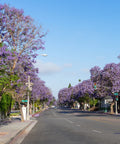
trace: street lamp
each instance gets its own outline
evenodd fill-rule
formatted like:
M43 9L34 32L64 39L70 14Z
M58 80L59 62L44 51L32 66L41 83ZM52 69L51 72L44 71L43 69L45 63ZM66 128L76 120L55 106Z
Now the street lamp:
M45 56L44 57L48 56L48 54L41 54L41 56Z

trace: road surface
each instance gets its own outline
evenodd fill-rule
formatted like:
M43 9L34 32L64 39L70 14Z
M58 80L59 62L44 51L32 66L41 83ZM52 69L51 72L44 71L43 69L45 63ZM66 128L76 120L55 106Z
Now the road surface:
M89 112L81 112L77 110L61 109L48 109L42 113L36 118L38 122L35 126L25 138L22 143L23 144L120 144L120 117L116 117L102 114L98 114Z

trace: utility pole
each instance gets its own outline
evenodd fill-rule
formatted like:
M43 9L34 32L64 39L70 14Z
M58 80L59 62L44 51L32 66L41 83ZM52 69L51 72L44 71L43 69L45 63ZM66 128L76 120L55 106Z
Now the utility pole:
M28 76L28 83L27 81L26 85L28 88L27 101L27 120L29 120L29 91L32 91L32 87L33 83L30 82L30 76Z

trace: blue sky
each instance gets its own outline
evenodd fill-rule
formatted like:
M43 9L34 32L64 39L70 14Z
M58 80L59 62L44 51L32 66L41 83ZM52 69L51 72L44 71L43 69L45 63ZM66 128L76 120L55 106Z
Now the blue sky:
M6 3L17 8L21 9L21 8L25 11L25 15L29 15L35 20L36 24L40 23L43 27L43 31L49 31L45 39L46 43L45 45L46 49L39 54L46 53L49 55L46 57L42 57L41 55L37 58L37 62L36 66L38 66L40 73L39 75L41 79L45 81L47 86L52 90L54 96L57 98L57 93L61 88L68 87L70 82L73 86L78 84L78 79L84 80L89 79L90 75L89 71L91 67L98 65L102 68L107 64L112 62L117 63L120 61L117 57L120 53L120 1L118 0L0 0L1 3Z

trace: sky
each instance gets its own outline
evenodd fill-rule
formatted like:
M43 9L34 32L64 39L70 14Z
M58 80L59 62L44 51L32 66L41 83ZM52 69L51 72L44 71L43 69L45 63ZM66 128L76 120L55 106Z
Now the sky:
M50 88L54 96L57 98L59 90L68 86L70 82L72 86L78 85L79 81L77 80L81 79L81 81L86 80L90 78L90 73L89 71L92 67L97 66L101 67L101 70L107 63L119 63L120 61L117 57L120 53L120 1L118 0L0 0L0 3L4 4L4 3L8 4L12 7L16 7L16 8L24 10L25 14L31 16L35 21L36 25L41 23L43 32L49 32L44 39L45 41L45 50L41 50L37 59L37 62L35 66L39 68L39 77L46 82L46 86ZM49 55L45 57L40 55L44 53Z

